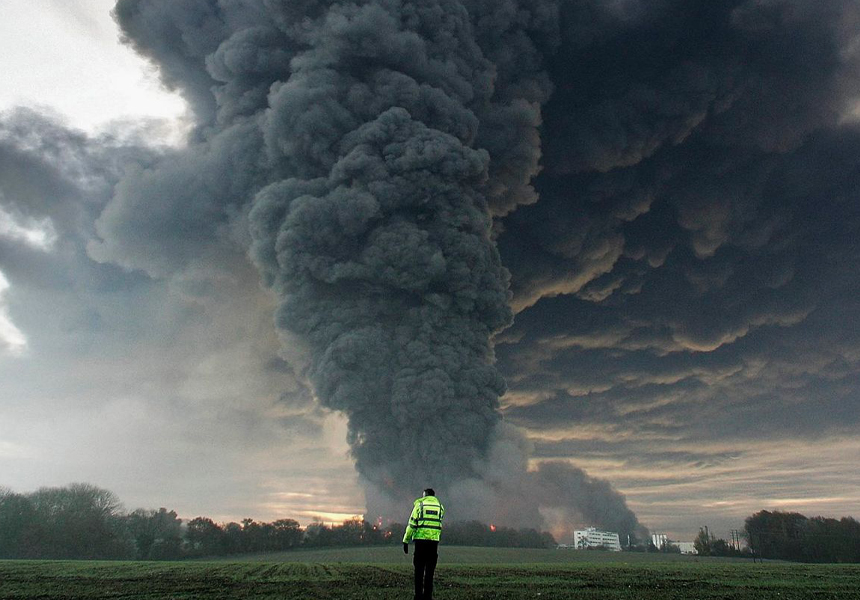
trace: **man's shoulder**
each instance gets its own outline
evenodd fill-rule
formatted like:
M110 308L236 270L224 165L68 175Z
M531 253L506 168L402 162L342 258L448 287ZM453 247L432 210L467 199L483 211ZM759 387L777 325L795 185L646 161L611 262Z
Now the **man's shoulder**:
M432 504L437 505L444 508L441 502L438 497L432 496L425 496L417 498L413 503L413 507L423 503L428 504Z

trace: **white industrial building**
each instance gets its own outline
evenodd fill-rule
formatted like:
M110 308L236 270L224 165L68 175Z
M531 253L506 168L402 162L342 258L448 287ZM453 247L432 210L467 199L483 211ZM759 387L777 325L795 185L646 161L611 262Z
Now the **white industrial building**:
M589 527L583 530L575 530L573 539L575 549L586 549L590 548L603 547L609 550L618 551L622 551L618 533L599 530L593 527Z
M677 542L676 544L679 548L682 554L689 554L694 555L699 553L695 547L694 542Z
M678 542L670 540L666 534L656 533L651 535L651 543L659 550L665 550L670 544L678 547L682 555L683 554L698 554L693 542Z

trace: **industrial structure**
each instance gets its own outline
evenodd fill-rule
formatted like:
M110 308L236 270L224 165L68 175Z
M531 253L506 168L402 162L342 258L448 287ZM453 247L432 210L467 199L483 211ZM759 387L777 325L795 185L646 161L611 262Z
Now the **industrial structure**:
M680 550L681 554L685 554L694 555L699 553L695 547L694 542L677 542L676 544Z
M575 530L573 540L575 549L603 548L613 551L622 551L618 533L599 530L593 527L589 527L583 530Z
M681 554L698 554L698 553L693 542L682 542L670 540L666 534L658 533L653 533L651 536L651 542L656 549L662 551L666 551L670 545L677 547Z

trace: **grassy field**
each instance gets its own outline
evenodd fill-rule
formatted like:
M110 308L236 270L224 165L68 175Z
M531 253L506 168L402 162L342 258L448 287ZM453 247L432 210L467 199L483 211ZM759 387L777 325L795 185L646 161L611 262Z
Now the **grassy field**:
M783 563L756 564L660 555L443 547L437 574L437 600L520 599L756 599L860 598L860 565L802 565ZM236 561L200 561L173 563L100 562L0 561L0 596L3 600L196 599L349 599L390 600L411 598L411 560L396 548L375 548L284 553Z
M670 562L677 563L700 562L698 557L667 554L656 554L561 550L446 546L442 545L440 549L439 565L540 564L627 563L633 564ZM229 556L216 560L231 562L339 562L373 564L411 564L412 556L403 554L401 544L379 547L331 548L250 555ZM750 559L710 559L719 562L735 562L748 563Z

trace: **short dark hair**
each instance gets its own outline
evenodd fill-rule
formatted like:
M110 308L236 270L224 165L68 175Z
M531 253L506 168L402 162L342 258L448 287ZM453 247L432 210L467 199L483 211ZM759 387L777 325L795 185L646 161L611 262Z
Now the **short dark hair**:
M431 488L427 488L424 490L424 494L427 496L435 496L435 491Z

